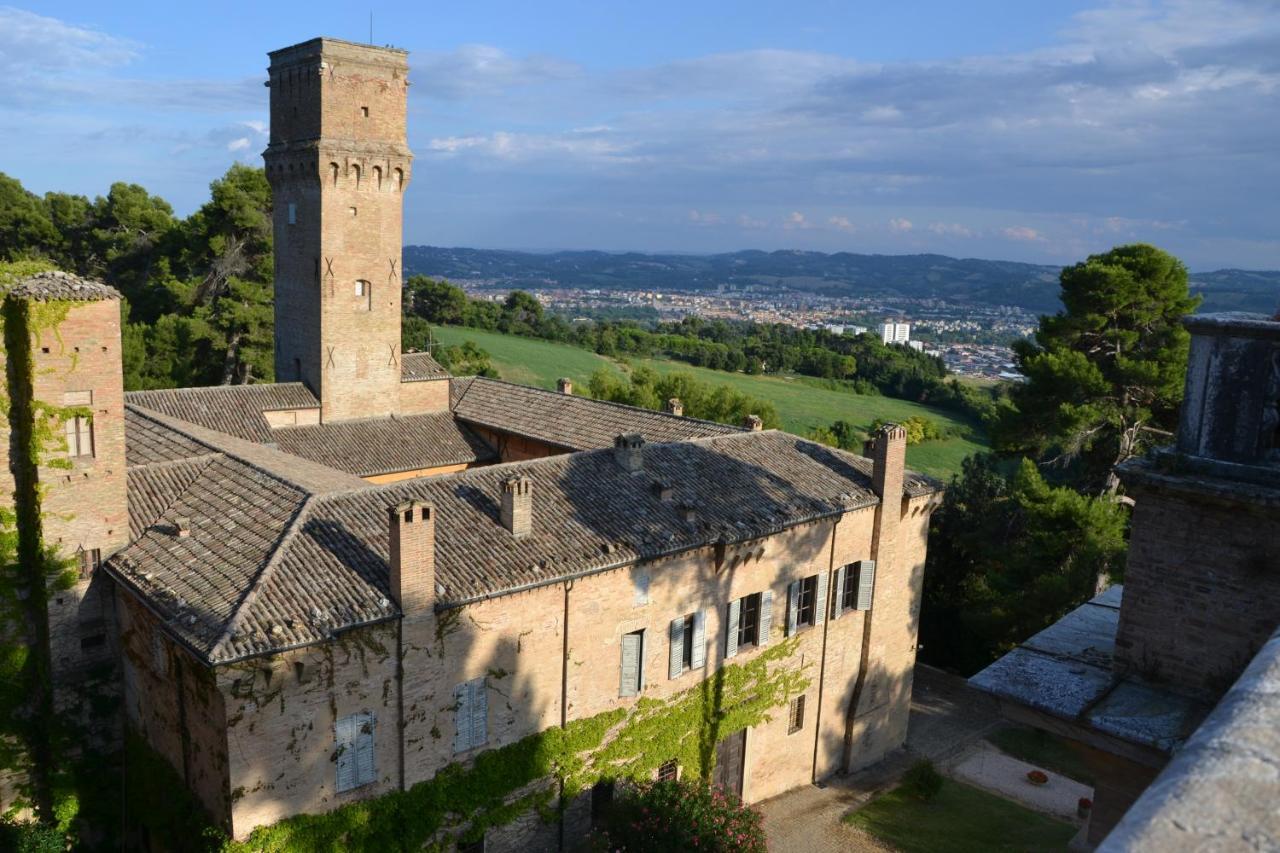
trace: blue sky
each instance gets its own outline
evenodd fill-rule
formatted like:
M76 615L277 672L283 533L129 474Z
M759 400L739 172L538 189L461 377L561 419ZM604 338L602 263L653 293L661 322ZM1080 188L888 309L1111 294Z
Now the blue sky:
M1280 0L1185 0L1181 2L741 2L605 2L319 3L45 3L0 7L0 71L10 83L0 91L0 168L37 193L55 189L98 195L115 180L137 181L187 214L207 197L207 185L237 159L260 165L266 127L265 52L321 34L366 41L371 8L375 40L411 51L410 144L416 154L414 180L406 197L405 242L458 246L708 252L747 248L900 253L920 251L1062 264L1132 239L1153 242L1179 254L1193 268L1280 268Z

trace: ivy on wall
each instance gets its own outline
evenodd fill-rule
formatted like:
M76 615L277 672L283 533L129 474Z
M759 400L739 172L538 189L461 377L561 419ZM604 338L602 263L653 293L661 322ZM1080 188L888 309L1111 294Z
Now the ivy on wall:
M650 779L661 764L675 758L689 774L708 780L714 767L715 743L733 733L771 719L771 713L810 685L804 670L782 664L794 653L798 640L792 639L772 646L746 662L724 666L711 677L667 699L642 698L629 708L619 708L528 736L510 745L480 753L470 765L452 762L431 778L408 789L353 803L324 814L295 816L254 831L245 842L225 842L225 853L361 850L394 850L449 849L457 841L477 840L487 829L506 824L535 809L548 822L557 818L556 782L564 783L564 794L559 807L601 779Z

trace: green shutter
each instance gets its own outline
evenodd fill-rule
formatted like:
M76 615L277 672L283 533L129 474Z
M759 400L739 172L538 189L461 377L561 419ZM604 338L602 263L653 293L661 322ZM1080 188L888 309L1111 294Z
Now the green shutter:
M856 609L862 611L870 610L872 606L875 581L876 562L872 560L864 560L857 563L857 598Z
M670 640L669 661L669 678L674 679L679 677L683 671L683 651L685 639L685 617L680 617L670 622L669 635Z
M640 635L636 633L622 635L621 645L620 687L619 696L633 696L638 693L640 684Z
M726 646L726 658L731 658L736 655L738 647L738 638L741 604L741 599L736 599L729 604L728 609Z
M335 725L335 738L337 749L336 772L336 791L341 792L350 790L358 786L357 777L356 732L356 714L338 720Z
M487 744L487 681L482 677L471 681L471 747L475 748Z

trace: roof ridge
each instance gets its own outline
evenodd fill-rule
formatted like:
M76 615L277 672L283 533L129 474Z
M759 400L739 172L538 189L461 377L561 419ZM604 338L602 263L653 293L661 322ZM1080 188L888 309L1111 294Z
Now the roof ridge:
M220 451L212 449L205 453L196 454L177 459L160 460L127 466L126 472L161 469L179 466L197 461L227 455Z
M165 517L170 509L188 492L193 484L202 477L218 458L225 458L223 454L217 453L212 453L164 463L159 463L155 466L138 466L150 469L154 467L177 467L182 464L190 464L194 462L202 462L194 477L173 495L172 499L147 522L146 529L154 526L155 522ZM126 473L131 470L137 469L127 469Z
M160 419L169 417L134 403L125 401L125 409L142 418L156 425L179 432L186 438L206 448L212 453L222 453L220 449L204 440L177 429ZM179 423L188 423L179 419ZM146 467L144 466L132 466L136 467Z
M450 374L449 378L451 383L455 380L466 381L466 386L457 400L451 403L449 411L452 413L456 412L457 407L466 397L479 377L474 375L470 376L456 377Z
M211 645L207 657L213 661L218 650L233 637L241 623L246 610L257 598L265 582L274 574L274 570L284 559L293 540L298 536L301 525L309 516L311 508L318 498L315 494L308 493L286 528L274 545L270 557L256 575L232 610L232 615L227 621L226 627L216 641Z
M679 421L686 421L709 425L730 431L745 432L749 430L712 420L675 415L664 411L607 400L570 394L564 394L557 391L489 377L475 376L474 380L481 380L538 392L556 397L566 397L577 400L661 417ZM467 391L458 399L459 404L465 398Z

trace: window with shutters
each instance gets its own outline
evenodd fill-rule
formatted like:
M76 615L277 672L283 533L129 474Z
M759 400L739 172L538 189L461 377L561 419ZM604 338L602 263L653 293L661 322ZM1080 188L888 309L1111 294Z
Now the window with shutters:
M739 648L758 644L759 634L760 595L756 593L742 598L739 616L737 643Z
M674 679L691 670L701 670L705 665L705 611L700 610L673 620L670 626L670 654L669 677Z
M840 576L842 580L839 601L842 610L856 610L857 596L857 574L856 563L840 569Z
M643 640L644 630L623 634L621 641L620 688L619 696L634 696L639 694L643 688Z
M802 729L804 724L805 696L801 695L792 699L790 703L789 713L788 734L792 734Z
M823 623L826 606L828 579L826 572L789 583L788 589L787 635L792 636L800 630Z
M67 448L69 457L74 458L90 457L94 455L92 422L89 418L82 416L75 416L66 419L65 424Z
M455 733L453 751L457 754L481 747L487 743L487 685L484 676L461 683L455 687Z
M358 713L339 719L335 726L336 754L336 791L341 792L352 790L376 781L374 741L375 720L371 713Z
M813 626L815 622L817 587L818 576L811 576L799 582L798 590L797 621L798 627Z
M665 762L657 769L657 781L667 781L672 782L677 781L679 774L679 766L676 759L672 759Z

